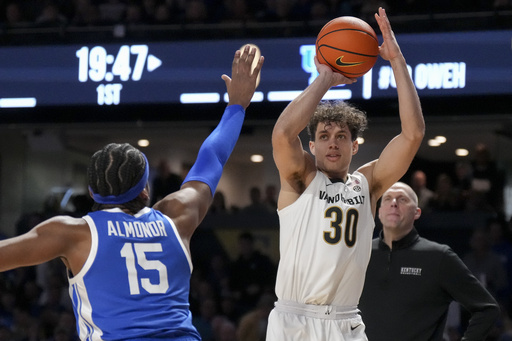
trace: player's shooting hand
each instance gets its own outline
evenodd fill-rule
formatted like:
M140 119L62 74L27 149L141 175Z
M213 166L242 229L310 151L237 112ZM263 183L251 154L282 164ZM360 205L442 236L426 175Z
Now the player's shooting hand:
M379 13L376 13L375 16L383 37L383 42L379 49L380 56L384 59L390 61L395 58L403 56L402 55L401 51L391 27L391 25L384 9L381 6L379 9Z
M338 72L333 71L331 67L325 64L323 64L318 61L317 56L314 57L314 62L316 67L319 74L322 74L328 77L330 77L331 81L331 87L343 84L351 84L357 82L357 79L353 78L349 78L345 76Z
M222 75L222 78L225 82L229 98L229 102L228 105L239 104L246 109L249 105L256 88L258 76L261 70L264 60L263 56L260 57L256 65L251 72L251 68L256 54L256 49L246 45L243 52L239 50L236 50L232 65L232 74L231 78L225 74Z

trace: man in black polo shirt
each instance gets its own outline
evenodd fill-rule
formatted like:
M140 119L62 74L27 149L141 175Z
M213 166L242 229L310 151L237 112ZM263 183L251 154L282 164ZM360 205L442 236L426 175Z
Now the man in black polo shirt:
M366 333L370 341L403 341L442 340L449 306L452 301L456 301L470 312L471 316L468 327L464 334L463 340L483 341L499 317L500 311L497 303L490 293L486 290L449 246L436 243L420 237L413 224L421 215L417 197L411 187L404 183L398 182L383 194L378 214L384 228L379 237L373 240L372 254L367 270L365 284L359 306L366 325Z

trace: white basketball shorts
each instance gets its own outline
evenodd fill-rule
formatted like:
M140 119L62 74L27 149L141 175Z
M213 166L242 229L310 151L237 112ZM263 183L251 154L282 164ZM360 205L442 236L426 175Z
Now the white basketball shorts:
M317 305L301 304L294 302L280 300L275 303L275 307L271 312L269 316L266 341L368 341L365 332L365 326L359 313L357 307L340 307L325 305Z

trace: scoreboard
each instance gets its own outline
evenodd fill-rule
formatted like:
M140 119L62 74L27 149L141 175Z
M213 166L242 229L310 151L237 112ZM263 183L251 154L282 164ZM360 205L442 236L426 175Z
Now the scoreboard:
M20 46L0 46L0 113L3 108L30 107L90 106L106 107L123 105L220 103L227 102L226 86L220 77L225 73L230 75L231 63L235 50L247 43L258 44L265 59L260 83L252 102L289 102L303 90L317 75L313 60L315 53L315 37L307 38L196 41L190 42L160 42L112 44ZM406 59L411 76L421 98L458 96L501 95L512 94L512 30L449 33L407 34L397 35L397 39ZM354 84L332 88L324 98L367 100L396 97L394 78L388 62L379 57L373 69Z

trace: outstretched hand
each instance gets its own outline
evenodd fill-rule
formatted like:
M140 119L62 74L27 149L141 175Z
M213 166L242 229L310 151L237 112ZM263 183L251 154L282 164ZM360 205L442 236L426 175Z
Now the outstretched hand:
M223 73L222 78L225 82L229 99L228 105L239 104L245 109L248 107L256 89L258 76L261 70L264 60L263 56L260 57L254 69L251 68L256 54L256 49L246 45L243 52L239 50L236 50L232 65L232 76L230 77Z
M384 59L390 61L395 58L402 56L401 51L391 27L391 25L384 9L381 6L378 13L375 13L375 17L381 31L383 38L383 42L379 49L380 56Z

